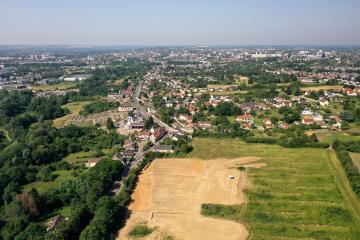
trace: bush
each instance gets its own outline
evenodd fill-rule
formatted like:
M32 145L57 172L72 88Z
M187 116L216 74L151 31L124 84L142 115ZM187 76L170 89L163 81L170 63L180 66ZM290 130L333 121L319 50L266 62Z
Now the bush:
M146 236L152 233L154 229L148 227L144 224L138 224L140 225L136 225L129 233L129 235L130 237L139 238Z
M262 143L271 144L275 144L277 143L277 139L276 138L266 137L260 137L253 136L245 138L245 142L250 143Z
M352 141L342 142L338 140L335 140L333 144L333 148L340 151L360 152L360 141Z
M346 173L351 186L354 192L360 197L360 173L356 166L354 164L348 152L344 151L337 151L336 154L338 158L342 164Z

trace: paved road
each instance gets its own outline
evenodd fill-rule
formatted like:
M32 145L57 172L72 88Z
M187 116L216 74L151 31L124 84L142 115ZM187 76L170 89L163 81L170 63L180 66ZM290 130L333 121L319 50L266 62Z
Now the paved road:
M141 80L136 88L136 89L134 97L134 103L135 105L138 109L140 113L147 117L152 117L156 123L162 127L164 127L168 132L173 133L177 132L179 131L173 128L156 117L155 115L148 112L146 110L140 103L139 100L139 96L141 92L141 87L143 83L143 80Z
M117 181L115 181L113 189L111 191L116 197L119 193L122 186L122 182L123 180L128 174L130 170L138 166L139 163L143 161L145 155L150 152L154 150L157 146L159 146L161 142L169 136L167 133L164 137L157 142L149 149L145 151L144 152L142 147L139 147L139 151L138 152L135 156L133 161L132 161L130 165L127 169L123 171L121 178L121 180Z
M143 147L139 146L139 150L137 154L135 156L133 161L131 162L130 167L123 172L122 177L120 181L116 181L112 190L113 194L116 196L119 192L122 186L122 180L128 175L129 171L137 166L143 160L146 153L153 151L155 147L159 146L159 144L171 134L182 131L176 130L167 124L162 121L152 114L146 111L146 109L140 104L139 97L141 92L141 88L143 83L143 80L141 80L136 88L133 98L134 105L138 108L138 111L142 114L147 117L151 116L158 125L165 128L167 132L167 134L161 139L155 143L154 144L151 148L146 151L143 151Z

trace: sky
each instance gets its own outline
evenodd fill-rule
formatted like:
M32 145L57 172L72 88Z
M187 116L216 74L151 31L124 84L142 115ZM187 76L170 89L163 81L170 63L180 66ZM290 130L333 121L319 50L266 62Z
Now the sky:
M169 45L349 45L360 44L360 0L0 0L0 44L27 44L106 45L124 45L128 46L145 45L154 45L158 46Z

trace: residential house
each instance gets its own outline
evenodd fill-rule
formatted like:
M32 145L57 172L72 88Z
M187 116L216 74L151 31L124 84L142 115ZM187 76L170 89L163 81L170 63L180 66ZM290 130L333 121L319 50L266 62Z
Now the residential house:
M59 224L65 220L65 218L61 215L60 214L58 215L53 219L50 221L47 227L47 231L50 231L56 228Z
M152 128L150 131L151 133L150 137L150 141L154 143L159 140L166 135L166 130L163 128L155 128L157 129Z
M264 127L267 129L272 129L273 127L273 125L269 118L265 118L264 121Z
M180 114L178 118L180 121L183 121L188 123L192 123L192 116L190 115L184 114Z
M332 129L341 129L342 125L342 121L340 117L336 116L331 116L329 118L330 120L330 124Z
M155 150L156 152L165 153L172 153L174 152L173 147L172 145L160 145L156 147Z
M245 103L237 104L238 108L239 106L241 110L246 113L250 113L251 110L257 110L257 106L255 102L243 102Z
M244 115L239 115L236 119L236 121L244 123L251 123L249 124L253 123L253 117L249 114L242 114Z
M283 129L288 129L289 128L289 124L285 122L279 122L278 126Z
M320 100L319 98L319 103L321 107L325 107L329 105L329 101L327 99L323 98L321 98Z
M125 103L118 107L118 111L121 112L129 112L133 111L137 109L138 108L129 103Z
M142 130L144 131L141 131L137 133L137 137L142 141L148 141L150 140L151 132L146 130Z
M196 124L198 128L204 129L208 129L212 128L212 124L210 122L202 121L198 121L200 122L196 122L198 123Z
M251 124L246 122L245 122L240 126L244 129L249 130L251 129Z
M95 166L96 164L102 160L102 158L100 157L96 157L92 158L88 159L88 160L85 165L85 166L90 168Z
M315 122L312 115L307 115L303 117L302 122L303 124L307 125L311 125L315 123Z
M123 158L128 159L133 159L136 154L136 151L134 150L128 149L124 151L123 154Z

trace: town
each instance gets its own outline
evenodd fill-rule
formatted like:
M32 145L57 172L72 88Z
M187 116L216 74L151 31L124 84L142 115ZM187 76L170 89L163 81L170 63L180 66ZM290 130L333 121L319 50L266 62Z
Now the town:
M1 102L0 141L0 161L25 161L25 156L31 156L33 162L24 165L24 174L28 177L16 189L20 197L34 201L34 196L44 194L46 200L52 194L51 204L47 202L45 209L36 209L33 218L46 223L48 234L64 231L59 225L69 222L71 202L82 196L66 196L65 192L76 189L64 184L68 181L81 181L77 184L88 184L85 176L101 175L101 171L121 172L108 177L112 180L96 179L103 188L102 195L109 192L125 206L129 203L139 174L155 158L181 158L193 153L193 139L238 139L247 144L276 144L286 148L308 148L331 149L341 144L333 140L358 141L360 134L360 50L356 48L338 48L266 47L262 48L189 46L185 47L157 47L126 49L106 48L72 49L70 54L63 48L45 49L18 49L14 47L0 48L0 98ZM10 180L3 185L4 193L14 191ZM12 202L15 195L9 194L4 203ZM119 164L121 170L117 170L110 164ZM87 214L88 209L83 210L78 215ZM35 142L26 147L28 139ZM67 148L60 154L56 149ZM236 175L229 175L230 180L234 180ZM4 168L11 166L10 162Z

